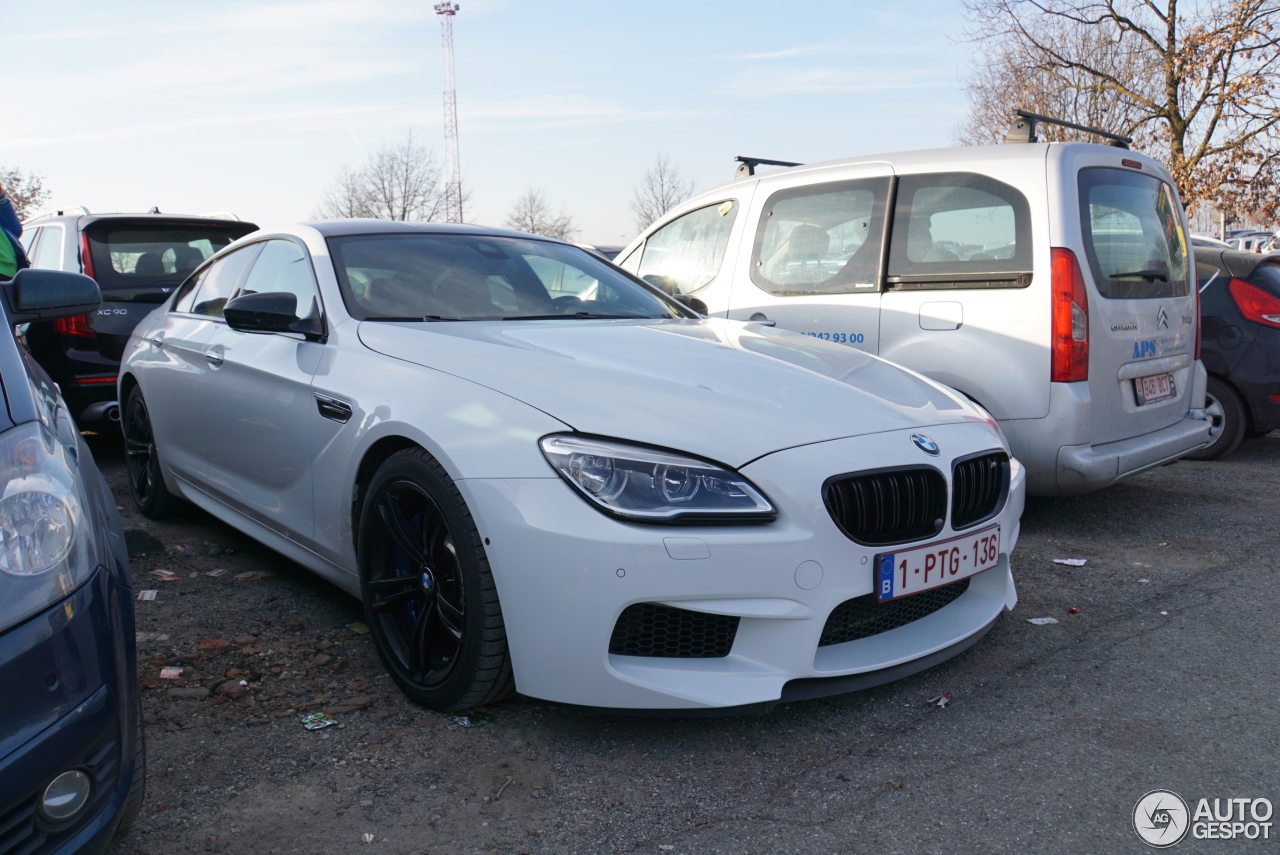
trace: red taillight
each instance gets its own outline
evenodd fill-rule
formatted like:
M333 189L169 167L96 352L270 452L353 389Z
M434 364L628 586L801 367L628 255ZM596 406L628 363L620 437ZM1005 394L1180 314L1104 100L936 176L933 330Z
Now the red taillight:
M54 321L54 327L57 332L75 336L92 337L97 334L90 328L87 315L79 315L70 317L60 318Z
M1067 248L1052 248L1052 278L1052 371L1051 378L1053 382L1077 382L1087 380L1089 355L1088 336L1088 302L1081 269L1074 253Z
M1238 279L1232 278L1228 286L1229 291L1240 312L1246 319L1280 329L1280 298L1256 286Z
M90 249L90 244L88 235L82 232L81 237L81 262L84 275L94 278L94 272Z

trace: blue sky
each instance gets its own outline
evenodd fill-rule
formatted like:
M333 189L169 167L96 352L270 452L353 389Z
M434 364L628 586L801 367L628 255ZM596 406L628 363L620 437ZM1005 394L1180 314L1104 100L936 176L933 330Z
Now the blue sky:
M973 46L957 40L965 24L956 0L777 2L702 0L617 3L462 0L454 28L462 164L473 194L466 218L499 225L518 196L533 185L572 215L584 241L618 244L632 238L631 190L657 155L664 154L702 190L727 181L737 154L803 161L947 145L966 107L961 87ZM92 210L233 211L266 227L307 218L340 165L359 165L366 151L412 133L442 154L440 28L430 0L303 0L112 2L4 0L0 55L5 56L7 116L0 132L0 163L44 174L56 205L83 204Z

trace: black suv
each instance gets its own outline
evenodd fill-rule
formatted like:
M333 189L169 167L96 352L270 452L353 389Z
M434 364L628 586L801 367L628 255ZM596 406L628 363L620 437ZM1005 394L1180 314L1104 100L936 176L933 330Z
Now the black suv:
M119 421L119 407L116 398L116 381L123 350L134 327L173 291L198 264L232 242L258 228L231 215L191 216L153 213L92 215L85 208L73 208L38 216L25 223L22 241L33 267L82 273L96 279L104 298L99 310L88 315L30 324L25 334L28 349L59 386L76 421L83 426L103 420Z
M1261 436L1280 426L1280 256L1196 246L1195 253L1201 300L1202 329L1201 334L1202 360L1209 374L1207 409L1213 420L1210 446L1187 456L1196 459L1216 459L1235 449L1244 437Z

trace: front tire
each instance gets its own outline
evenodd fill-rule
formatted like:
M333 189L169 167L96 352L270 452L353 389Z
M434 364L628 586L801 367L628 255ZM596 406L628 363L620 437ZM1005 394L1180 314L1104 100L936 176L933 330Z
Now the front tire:
M1215 460L1235 450L1243 439L1247 421L1244 403L1234 389L1216 376L1209 375L1207 388L1206 413L1212 420L1210 431L1211 444L1186 456L1190 459L1201 460Z
M497 701L514 692L514 680L497 592L480 535L458 489L439 463L420 448L397 451L378 468L366 492L359 523L358 552L362 597L369 627L380 657L391 676L410 699L426 708L455 712Z
M132 495L141 513L149 519L161 519L171 514L179 501L167 489L162 474L148 410L140 388L135 387L128 397L121 421L125 441L126 461Z

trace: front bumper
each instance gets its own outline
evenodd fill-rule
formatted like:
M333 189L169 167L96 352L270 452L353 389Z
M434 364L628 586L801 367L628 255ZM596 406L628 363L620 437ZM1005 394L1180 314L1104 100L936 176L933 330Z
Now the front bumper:
M1003 446L999 434L983 422L931 427L928 432L948 456L927 460L901 431L814 444L768 455L741 469L778 507L778 521L762 526L665 527L620 523L594 509L559 479L467 479L458 483L483 535L500 597L519 692L550 701L604 708L694 711L759 705L850 690L903 676L963 650L1017 601L1008 556L1016 543L1024 493L1023 468L1014 460L1008 501L993 521L1003 528L1000 564L976 576L957 600L914 622L863 639L820 647L819 640L830 612L845 601L874 592L874 555L904 547L866 548L845 537L831 519L822 500L822 485L828 476L895 465L934 464L949 478L951 459ZM609 654L610 636L623 609L638 603L655 603L686 610L741 618L729 655L716 658L664 658ZM862 683L827 679L866 675ZM948 525L933 541L956 536Z
M144 772L133 767L137 736L136 679L123 637L132 633L132 623L121 611L131 605L128 589L119 587L111 574L100 569L92 580L55 607L0 635L0 684L9 692L0 720L4 726L0 734L0 851L41 855L102 852L116 830L134 776ZM94 781L88 807L69 822L52 824L39 817L36 804L42 790L58 773L79 768Z

